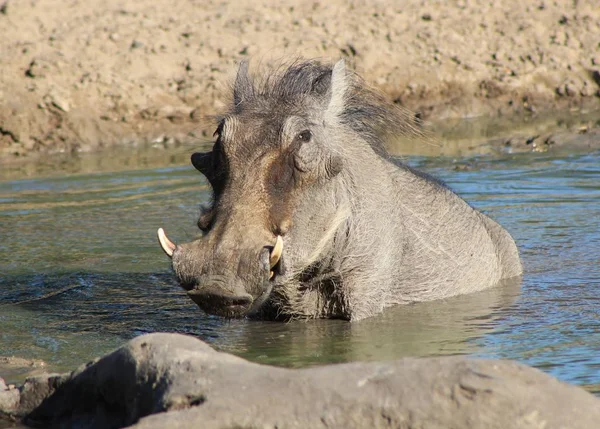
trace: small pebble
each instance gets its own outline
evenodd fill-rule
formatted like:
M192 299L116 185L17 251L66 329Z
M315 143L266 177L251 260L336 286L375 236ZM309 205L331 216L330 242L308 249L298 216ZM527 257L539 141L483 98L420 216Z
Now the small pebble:
M130 49L135 49L143 47L145 45L141 42L136 40L133 40L130 46L132 48Z

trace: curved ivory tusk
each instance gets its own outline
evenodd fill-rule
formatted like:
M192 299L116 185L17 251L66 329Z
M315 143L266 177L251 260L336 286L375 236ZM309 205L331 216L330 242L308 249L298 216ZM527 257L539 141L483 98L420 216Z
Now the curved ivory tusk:
M278 234L276 241L276 242L270 255L270 267L273 268L281 258L283 247L283 242L282 237Z
M157 232L158 236L158 239L162 249L171 258L176 247L176 245L169 240L166 235L163 229L159 228Z

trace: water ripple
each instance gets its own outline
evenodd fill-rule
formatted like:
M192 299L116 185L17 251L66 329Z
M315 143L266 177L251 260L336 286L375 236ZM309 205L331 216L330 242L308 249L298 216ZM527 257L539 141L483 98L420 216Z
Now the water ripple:
M177 242L196 237L199 204L211 197L205 180L191 167L158 163L147 169L114 173L82 173L61 177L0 181L0 333L1 353L46 360L52 369L66 370L122 344L125 340L144 333L159 331L181 332L197 336L220 348L260 362L294 367L355 360L394 359L404 356L465 355L517 359L598 394L600 379L600 153L557 156L545 154L508 155L502 158L473 158L469 169L456 171L452 159L411 157L408 162L444 179L474 206L491 215L510 231L520 246L526 271L521 287L508 285L478 294L391 309L381 315L355 324L338 321L295 322L286 324L237 320L230 321L204 315L173 281L168 262L156 244L155 230L163 226Z

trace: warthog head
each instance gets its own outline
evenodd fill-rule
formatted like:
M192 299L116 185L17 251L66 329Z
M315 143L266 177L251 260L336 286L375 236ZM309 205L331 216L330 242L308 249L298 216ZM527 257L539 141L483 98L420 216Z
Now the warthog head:
M351 194L351 175L339 174L348 168L349 154L353 147L360 147L352 155L354 161L361 162L363 152L379 158L384 152L380 137L389 115L380 96L364 87L357 76L347 71L342 60L332 67L313 61L293 64L281 72L257 82L250 79L245 62L239 68L233 90L233 105L220 121L214 135L216 139L211 152L193 154L191 160L194 167L206 176L213 189L213 200L200 216L198 224L204 235L191 243L174 245L160 228L158 233L161 246L172 259L172 265L180 283L192 300L208 313L230 317L239 317L256 312L269 298L274 288L293 277L300 283L315 273L315 264L324 263L323 258L340 226L346 220L349 197L340 197L340 188Z

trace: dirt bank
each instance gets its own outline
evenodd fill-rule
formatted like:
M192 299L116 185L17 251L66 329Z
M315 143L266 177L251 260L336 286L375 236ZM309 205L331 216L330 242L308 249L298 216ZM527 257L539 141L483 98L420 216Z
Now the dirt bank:
M332 61L345 56L353 67L397 102L431 119L534 112L565 107L600 107L600 9L596 0L478 0L432 1L408 0L397 6L390 2L344 1L312 2L282 1L269 3L177 0L130 1L118 0L0 0L0 160L35 152L84 151L120 143L133 144L148 140L189 141L200 138L209 125L203 118L219 110L236 62L250 57L256 67L296 56L319 57Z

